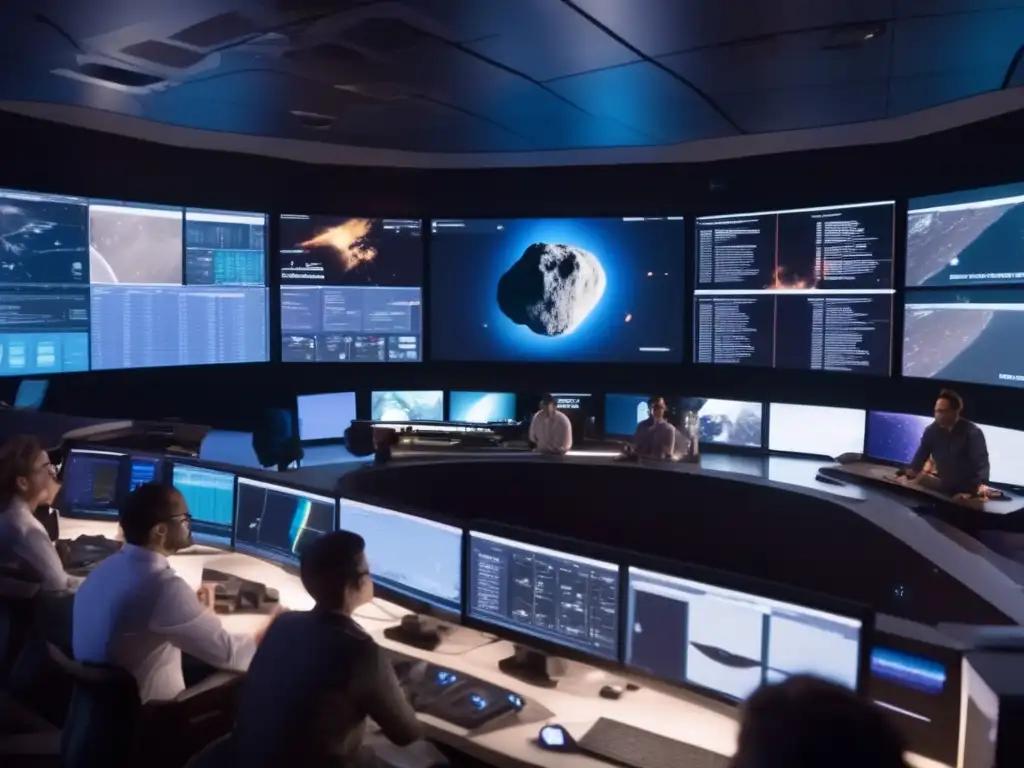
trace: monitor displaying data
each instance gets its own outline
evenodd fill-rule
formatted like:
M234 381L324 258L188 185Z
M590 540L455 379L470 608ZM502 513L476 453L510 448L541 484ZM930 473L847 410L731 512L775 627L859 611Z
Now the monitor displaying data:
M423 265L422 222L417 219L382 219L282 214L278 258L281 290L282 361L286 362L419 362L422 358L422 295Z
M235 500L235 478L233 474L177 463L173 468L173 485L184 495L191 517L191 530L195 541L200 544L230 547L234 528Z
M296 565L302 552L309 543L335 528L336 502L331 498L245 478L238 478L236 500L235 527L235 550L290 565Z
M712 399L705 399L698 412L699 420L699 434L701 444L724 445L722 446L760 448L762 444L763 415L764 407L762 403Z
M346 430L356 418L356 398L355 391L304 395L297 396L298 429L301 442L343 438Z
M769 407L769 450L773 451L824 456L834 458L846 453L864 453L866 411L859 409L779 403L772 403Z
M117 518L122 491L121 472L126 455L121 453L95 450L72 449L65 460L62 470L62 493L67 514Z
M611 660L618 659L620 566L613 564L474 531L469 538L468 614L470 618L509 629L542 641Z
M339 513L339 528L361 535L366 543L366 552L375 585L413 601L415 605L428 604L455 613L461 612L463 552L463 536L460 528L364 503L341 499Z
M515 421L517 417L517 399L515 393L452 391L449 396L449 421L483 424L495 422Z
M443 421L443 391L371 391L371 421L382 422L435 421Z
M889 375L893 309L894 201L830 207L702 217L696 220L696 259L694 319L694 362Z
M682 217L638 218L567 219L437 220L431 221L432 354L439 361L649 362L682 363L685 229Z
M610 393L605 395L604 422L604 431L607 436L627 437L631 438L635 435L638 425L650 416L649 401L652 395L644 394L624 394Z
M163 478L164 461L160 457L132 456L130 461L128 491L133 491L142 485L152 482L160 482Z
M667 681L699 687L731 700L741 701L764 683L774 683L796 674L810 674L856 690L860 683L861 649L863 626L861 620L690 580L630 567L628 575L628 609L625 657L627 665Z
M14 405L15 408L34 410L42 407L49 387L49 379L23 379L19 383L15 398Z

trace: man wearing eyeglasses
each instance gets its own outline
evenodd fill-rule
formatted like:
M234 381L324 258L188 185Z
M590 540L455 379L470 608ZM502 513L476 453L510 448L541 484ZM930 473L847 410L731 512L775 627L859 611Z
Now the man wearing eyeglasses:
M935 421L925 429L918 448L909 466L904 472L906 478L950 495L957 500L984 498L987 493L986 486L989 480L990 465L985 436L978 426L962 418L963 400L954 392L943 389L936 400L934 411ZM929 458L933 461L937 479L922 473Z
M75 588L82 580L66 573L58 553L45 527L34 515L37 508L51 505L60 487L56 479L57 472L48 455L35 438L30 436L17 436L9 440L0 450L0 521L0 565L14 568L39 581L43 592L60 592Z

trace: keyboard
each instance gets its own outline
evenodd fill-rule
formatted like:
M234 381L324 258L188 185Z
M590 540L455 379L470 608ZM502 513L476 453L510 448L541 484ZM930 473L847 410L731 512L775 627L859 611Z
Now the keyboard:
M68 561L66 565L68 569L79 569L88 568L100 562L121 549L122 543L102 536L83 535L74 540L62 540L68 548Z
M717 753L631 726L621 722L601 717L578 742L578 750L597 758L631 768L728 768L730 762L728 758Z

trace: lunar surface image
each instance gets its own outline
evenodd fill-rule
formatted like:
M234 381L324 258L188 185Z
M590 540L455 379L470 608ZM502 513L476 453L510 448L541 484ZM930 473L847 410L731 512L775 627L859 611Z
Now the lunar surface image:
M943 307L935 305L920 306L908 303L905 314L905 333L903 355L903 374L908 377L937 378L995 384L1006 358L1006 339L1019 338L1024 331L1024 312L1011 311L999 312L992 309L969 309L970 305Z
M374 421L393 422L416 421L439 421L443 419L443 393L439 391L373 391L371 397L371 416Z
M85 205L39 200L27 200L0 196L0 282L36 284L44 283L73 284L88 284L87 260L87 218Z
M708 399L699 410L699 420L700 438L702 442L728 445L760 447L762 439L762 407L760 403Z
M90 210L90 234L89 257L92 282L96 284L138 284L183 285L183 214L179 211L150 210L122 207L92 206Z

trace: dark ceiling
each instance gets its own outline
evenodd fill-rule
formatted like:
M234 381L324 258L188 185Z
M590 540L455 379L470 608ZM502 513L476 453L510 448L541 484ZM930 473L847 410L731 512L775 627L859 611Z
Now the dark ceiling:
M309 0L12 0L0 6L0 100L44 102L109 111L173 125L222 132L421 152L502 152L667 145L703 139L854 123L898 116L991 91L1024 85L1024 0Z

